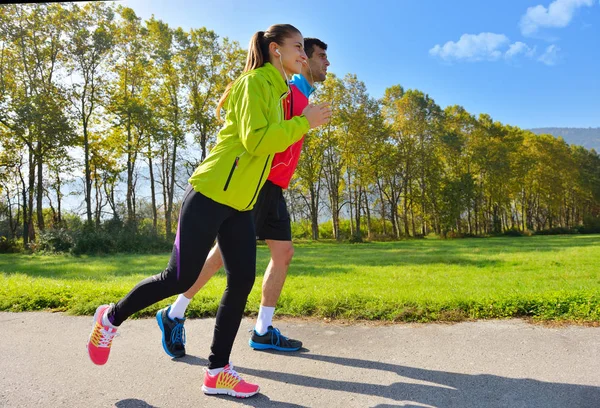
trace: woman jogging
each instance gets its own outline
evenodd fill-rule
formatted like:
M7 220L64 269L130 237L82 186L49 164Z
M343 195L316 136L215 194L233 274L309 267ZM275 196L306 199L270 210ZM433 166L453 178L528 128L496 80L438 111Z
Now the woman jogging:
M226 394L238 397L248 397L257 393L260 387L243 381L229 361L232 346L239 327L247 299L255 280L256 258L256 239L251 213L258 194L267 177L274 154L282 151L301 138L309 129L325 124L332 114L328 104L307 107L301 116L283 120L282 102L289 90L286 80L289 75L300 73L307 58L303 48L303 37L295 27L285 24L271 26L268 30L255 33L250 42L244 73L227 88L217 107L217 117L222 107L226 110L225 123L218 136L217 144L191 177L183 198L173 250L167 268L161 273L143 280L116 304L98 306L94 318L94 324L87 347L90 358L95 364L102 365L108 360L112 341L121 323L134 313L170 296L184 292L194 284L216 237L220 247L227 276L227 284L217 312L209 363L202 388L206 394Z

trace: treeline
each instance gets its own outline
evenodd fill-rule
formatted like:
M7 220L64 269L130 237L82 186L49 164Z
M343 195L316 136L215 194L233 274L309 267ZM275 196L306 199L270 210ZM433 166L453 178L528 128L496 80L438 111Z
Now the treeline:
M417 90L405 90L399 85L389 87L380 101L370 98L363 83L352 74L340 79L331 75L320 89L316 99L334 101L335 114L330 126L309 135L291 194L298 217L311 220L311 236L318 239L318 219L323 209L332 215L333 237L339 238L339 224L343 208L350 215L350 235L359 241L365 233L371 236L422 236L432 233L443 235L484 235L507 233L597 231L600 193L600 158L596 152L579 146L569 146L563 139L547 135L540 135L494 121L488 114L472 115L460 106L450 106L442 110L431 97ZM372 228L375 217L378 227Z
M226 85L241 73L246 52L239 44L204 28L184 30L152 18L143 22L132 9L101 2L3 5L0 9L0 231L0 249L37 248L81 252L162 249L170 247L177 220L179 199L188 177L214 144L220 125L213 112ZM506 233L596 231L600 194L600 159L595 151L566 144L562 139L533 133L493 121L489 115L473 116L457 105L442 109L428 95L396 85L388 88L380 101L369 96L365 84L352 74L341 79L331 73L314 98L333 102L334 118L328 127L309 133L294 182L287 193L296 236L311 238L390 239L434 233L441 235L484 235ZM63 209L66 193L81 199L81 215Z

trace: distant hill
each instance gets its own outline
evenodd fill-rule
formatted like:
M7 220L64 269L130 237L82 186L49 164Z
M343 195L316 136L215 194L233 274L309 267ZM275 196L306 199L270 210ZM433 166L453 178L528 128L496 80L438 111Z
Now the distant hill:
M600 152L600 128L535 128L530 130L536 134L550 134L556 137L561 137L569 144L582 146L588 149L594 149L598 152Z

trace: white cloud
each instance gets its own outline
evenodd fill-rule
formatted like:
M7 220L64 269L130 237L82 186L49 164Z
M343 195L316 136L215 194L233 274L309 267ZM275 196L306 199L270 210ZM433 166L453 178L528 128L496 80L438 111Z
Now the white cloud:
M551 45L546 48L546 49L544 53L538 59L538 61L540 61L547 65L554 65L558 62L559 58L559 56L560 48L555 45Z
M520 54L523 54L530 58L534 56L536 49L535 47L531 48L526 44L522 42L517 41L509 46L509 49L504 53L505 58L510 59Z
M547 8L542 5L538 5L533 7L529 7L526 12L522 17L520 23L521 31L523 35L530 35L535 33L541 27L566 27L571 21L576 10L581 7L594 5L594 0L554 0Z
M430 55L439 57L445 60L459 60L463 59L468 61L497 60L503 55L500 49L510 42L506 35L486 32L475 35L473 34L463 34L457 42L449 41L442 46L438 44L429 50Z

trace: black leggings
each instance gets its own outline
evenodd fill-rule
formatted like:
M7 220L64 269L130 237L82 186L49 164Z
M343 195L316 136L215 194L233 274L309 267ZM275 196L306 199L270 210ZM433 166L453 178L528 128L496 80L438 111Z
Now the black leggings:
M109 319L116 327L133 314L163 299L187 291L197 279L216 237L220 246L227 278L227 285L217 312L216 321L209 359L209 369L224 367L228 364L231 351L243 314L248 296L254 283L256 268L256 240L251 211L240 212L230 207L216 202L195 191L190 185L185 193L180 213L178 227L172 254L167 267L162 273L145 279L139 283L109 311Z

